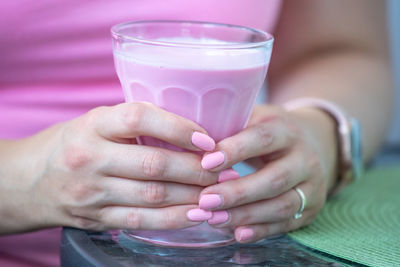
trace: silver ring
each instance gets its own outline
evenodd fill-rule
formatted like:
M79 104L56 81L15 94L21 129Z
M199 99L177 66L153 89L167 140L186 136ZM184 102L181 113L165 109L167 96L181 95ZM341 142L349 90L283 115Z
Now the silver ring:
M293 215L295 220L301 218L306 205L306 198L304 193L300 188L296 187L294 189L298 194L301 200L301 206L297 213Z

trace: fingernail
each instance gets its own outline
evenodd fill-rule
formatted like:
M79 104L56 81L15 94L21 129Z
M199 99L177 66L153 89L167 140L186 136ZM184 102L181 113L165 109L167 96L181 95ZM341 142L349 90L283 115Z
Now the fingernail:
M202 209L207 210L215 208L221 205L222 204L222 200L219 194L206 194L202 196L201 197L199 201L199 208Z
M233 169L227 169L222 171L221 171L219 175L218 181L219 183L240 178L240 176L238 172Z
M192 221L205 221L211 218L212 217L212 213L211 211L207 211L200 209L192 209L187 212L187 218Z
M215 142L212 138L205 134L198 132L194 132L191 140L193 145L196 146L196 147L206 151L213 151L215 148Z
M220 210L222 211L218 211L212 212L212 216L211 219L208 220L208 223L211 225L223 223L229 220L229 215L227 211L225 210Z
M253 236L254 235L254 231L252 229L248 228L244 228L240 230L239 235L239 240L237 241L246 241L250 240Z
M207 170L210 169L214 168L220 165L225 161L225 157L223 153L219 151L205 155L201 162L202 167Z

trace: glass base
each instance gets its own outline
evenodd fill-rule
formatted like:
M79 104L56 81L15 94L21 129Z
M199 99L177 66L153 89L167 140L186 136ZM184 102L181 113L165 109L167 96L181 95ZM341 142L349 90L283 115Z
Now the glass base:
M159 246L187 248L203 248L220 247L229 245L235 243L234 234L232 230L226 228L218 229L211 227L205 222L200 225L184 229L172 230L122 230L122 233L132 239L146 243Z

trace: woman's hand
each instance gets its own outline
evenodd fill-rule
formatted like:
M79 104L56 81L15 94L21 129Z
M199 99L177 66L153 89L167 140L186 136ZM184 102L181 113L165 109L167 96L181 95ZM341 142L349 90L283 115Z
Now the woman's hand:
M189 151L214 150L215 143L200 126L186 119L165 111L149 103L126 103L115 106L97 108L74 120L54 126L32 137L16 142L9 146L8 164L3 164L0 187L0 197L1 233L10 233L55 226L69 226L94 230L101 230L114 228L131 229L165 229L189 227L200 223L186 218L186 213L195 207L202 189L206 186L217 182L218 174L206 171L201 168L199 155L187 152L178 152L136 144L135 138L139 136L152 136Z
M324 204L328 191L335 179L336 149L334 122L328 115L316 109L301 109L290 113L278 108L267 106L262 106L256 108L247 128L235 135L225 139L217 144L216 152L205 155L202 161L203 167L212 171L219 171L230 167L238 162L246 160L257 168L256 172L245 177L234 179L205 188L201 193L199 204L200 208L213 211L213 217L207 222L216 227L234 227L237 241L242 242L253 242L267 236L289 231L311 223ZM299 194L294 188L298 187L304 192L306 199L306 206L301 218L294 219L294 215L298 212L301 206L301 200Z

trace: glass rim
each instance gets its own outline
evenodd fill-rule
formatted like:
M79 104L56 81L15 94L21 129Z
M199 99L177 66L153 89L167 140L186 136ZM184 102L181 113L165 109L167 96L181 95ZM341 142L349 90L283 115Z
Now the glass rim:
M118 40L122 40L133 41L139 43L150 45L182 48L219 49L245 49L265 46L271 48L274 41L273 35L264 31L248 27L231 24L208 22L201 21L179 20L140 20L138 21L130 21L122 23L112 26L111 31L112 37ZM121 29L134 25L146 24L150 24L152 23L175 24L183 24L204 25L208 27L223 27L234 28L246 31L255 33L264 37L265 40L257 42L237 43L233 42L224 44L206 44L184 43L168 41L163 41L146 39L135 37L120 33Z

